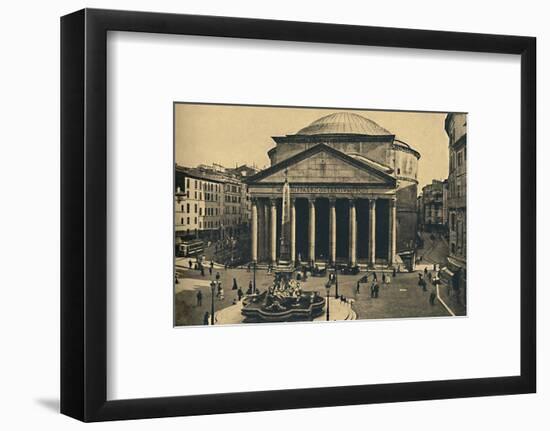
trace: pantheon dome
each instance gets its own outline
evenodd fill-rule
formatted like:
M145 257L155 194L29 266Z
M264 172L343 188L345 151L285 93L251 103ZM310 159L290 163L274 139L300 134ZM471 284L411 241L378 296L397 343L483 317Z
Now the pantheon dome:
M340 112L325 116L313 122L296 133L296 135L313 135L336 134L349 134L379 136L389 136L393 134L373 121L360 115L347 112Z
M272 166L306 150L318 144L324 144L366 163L375 164L400 180L417 183L417 170L420 154L408 144L396 138L395 134L385 128L374 121L359 114L342 111L323 116L304 127L294 134L272 137L276 144L268 153Z

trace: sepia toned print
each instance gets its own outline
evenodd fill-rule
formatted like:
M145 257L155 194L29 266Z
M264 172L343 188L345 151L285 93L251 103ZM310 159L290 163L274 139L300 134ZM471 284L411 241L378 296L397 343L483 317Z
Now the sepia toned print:
M466 267L467 113L418 112L174 103L175 184L174 189L174 320L175 326L425 317L466 316Z

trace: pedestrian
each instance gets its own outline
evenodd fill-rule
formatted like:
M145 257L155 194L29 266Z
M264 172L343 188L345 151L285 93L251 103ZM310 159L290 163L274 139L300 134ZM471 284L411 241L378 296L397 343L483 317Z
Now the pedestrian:
M428 271L426 266L424 269L424 275L427 275Z
M249 264L248 262L247 268L247 272L250 272L251 268L250 262Z
M202 277L203 275L203 278L205 274L204 270L204 267L201 265L200 272Z
M241 300L243 296L243 292L241 288L239 286L239 290L238 288L237 293L238 301L242 301Z
M210 263L210 268L212 268L213 270L214 264L213 260L212 259Z
M201 290L198 290L196 296L197 302L197 306L202 306L202 298L203 296Z
M209 267L209 274L211 277L212 273L212 267Z
M427 284L425 280L426 279L422 279L420 280L421 282L421 286L423 291L426 292L427 290Z
M428 272L428 278L431 283L432 280L432 273L430 272Z
M251 292L249 293L254 293L253 290L253 285L251 279L249 282L248 289Z
M384 272L382 275L382 283L385 284L386 284L386 276Z
M393 267L392 275L394 279L396 276L396 269L397 268Z
M190 259L188 263L189 267L189 269L192 269L192 260Z
M377 282L375 282L374 287L374 297L377 298L379 297L379 286Z
M388 286L391 282L391 277L392 276L388 275L386 277L386 283Z
M238 285L236 279L237 278L233 278L233 283L232 290L236 290L238 289Z
M377 281L377 276L376 272L373 272L373 281Z
M209 323L210 317L209 312L205 312L203 319L203 325L209 325Z
M431 306L435 305L435 300L437 295L436 292L436 285L432 285L430 292L429 302Z
M356 286L356 292L357 294L360 293L360 283L361 282L357 281Z
M179 282L177 274L175 276L175 284L179 284Z
M219 281L220 279L220 274L218 271L216 274L216 281Z

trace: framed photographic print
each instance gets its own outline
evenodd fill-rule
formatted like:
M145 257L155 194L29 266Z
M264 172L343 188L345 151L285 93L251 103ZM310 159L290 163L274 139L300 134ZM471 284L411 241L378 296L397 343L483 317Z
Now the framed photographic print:
M61 370L61 412L84 421L98 421L527 393L536 389L536 219L535 38L525 37L219 17L85 9L61 18L61 191L62 195Z

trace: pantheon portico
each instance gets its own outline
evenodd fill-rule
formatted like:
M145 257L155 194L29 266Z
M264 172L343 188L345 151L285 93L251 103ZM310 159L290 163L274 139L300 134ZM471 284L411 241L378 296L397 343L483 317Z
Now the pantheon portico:
M416 208L417 164L420 154L390 132L363 116L346 112L338 112L319 119L293 135L272 137L277 145L268 152L272 166L247 179L251 201L251 257L253 262L278 263L281 258L282 206L282 190L286 180L290 189L289 246L289 258L291 262L313 263L317 262L378 265L394 265L398 254L413 247L416 228Z

